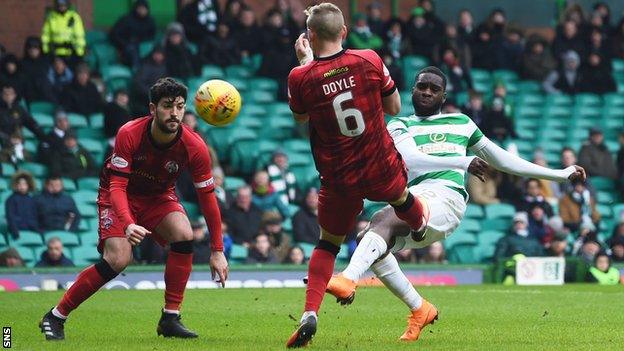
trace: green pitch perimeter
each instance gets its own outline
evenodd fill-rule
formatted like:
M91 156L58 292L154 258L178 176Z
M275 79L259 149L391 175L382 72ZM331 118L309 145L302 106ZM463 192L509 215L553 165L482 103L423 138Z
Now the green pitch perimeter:
M420 288L421 293L437 306L441 313L439 322L427 328L416 343L403 343L397 340L405 326L406 308L384 288L360 288L354 305L346 308L338 305L327 295L320 316L319 330L309 350L592 350L621 350L624 343L624 286L606 287L583 285L570 285L562 287L509 287L486 285L478 286ZM187 291L183 312L183 322L201 335L197 340L174 340L157 337L155 331L162 299L162 291L102 291L74 312L66 325L66 341L52 343L44 341L37 327L39 317L59 299L61 292L36 292L0 293L0 326L12 326L12 349L24 350L280 350L295 327L300 314L304 296L304 289L222 289Z

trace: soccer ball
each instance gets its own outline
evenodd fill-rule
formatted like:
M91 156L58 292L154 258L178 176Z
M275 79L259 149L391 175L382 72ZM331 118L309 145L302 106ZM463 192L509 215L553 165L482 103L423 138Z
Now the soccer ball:
M205 82L199 87L195 95L195 108L197 113L203 120L212 125L217 126L222 126L233 122L240 111L241 105L241 96L237 89L231 84L222 80L214 79Z

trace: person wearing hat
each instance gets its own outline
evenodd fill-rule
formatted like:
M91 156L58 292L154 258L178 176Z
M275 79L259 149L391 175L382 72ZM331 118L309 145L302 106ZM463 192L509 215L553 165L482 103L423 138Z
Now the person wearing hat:
M270 180L270 184L274 191L279 194L282 201L286 204L293 203L296 199L297 180L293 172L289 168L288 156L283 149L278 149L273 152L271 159L271 163L267 166L267 170Z
M559 203L559 213L564 223L564 225L572 231L579 229L581 224L591 222L596 223L601 219L601 215L597 210L595 200L587 188L586 183L580 180L576 180L572 182L573 186L568 193L566 193Z
M566 52L562 55L562 63L560 68L551 71L541 85L545 91L550 94L558 94L562 93L569 94L573 94L579 92L579 85L580 77L578 71L580 63L580 55L576 52L571 50Z
M20 63L21 70L26 82L24 92L24 96L28 102L35 101L54 101L54 95L50 83L47 79L47 75L49 66L49 61L43 56L41 39L37 36L29 36L26 40L24 46L23 57Z
M496 247L494 255L494 260L498 262L502 262L511 257L517 254L521 254L528 257L544 256L544 252L543 247L537 239L529 235L528 224L529 226L528 215L526 212L517 212L513 218L513 224L510 233L501 239L496 243Z
M434 25L428 21L425 16L426 12L424 8L420 7L416 7L411 11L411 16L406 27L406 34L412 49L412 54L426 57L430 59L436 42L437 34L436 36Z
M84 56L86 44L85 33L82 20L80 16L77 12L70 8L70 2L67 0L54 0L54 7L47 15L44 23L41 36L43 52L50 55L62 57L69 60L72 66L81 58Z
M354 24L347 38L347 47L355 49L367 49L378 50L383 47L383 41L380 36L372 32L368 24L366 16L360 13L353 14L353 20Z
M52 155L55 162L50 164L50 174L60 176L76 179L89 176L95 176L97 173L94 157L87 150L78 143L76 134L71 131L66 133L63 138L63 148Z
M604 136L602 130L598 127L592 127L589 131L589 139L584 143L579 152L579 165L585 168L588 176L602 176L615 180L617 176L617 170L613 159L609 150L604 142Z
M149 8L149 4L147 0L136 0L129 13L119 19L111 29L109 33L109 38L112 43L122 55L122 62L134 68L138 66L140 58L139 51L139 43L153 40L156 32L156 26L154 18L150 15Z
M185 33L184 27L179 22L172 22L167 26L163 40L164 51L166 59L167 74L170 76L182 78L187 78L195 75L196 71L195 62L195 57L189 48Z

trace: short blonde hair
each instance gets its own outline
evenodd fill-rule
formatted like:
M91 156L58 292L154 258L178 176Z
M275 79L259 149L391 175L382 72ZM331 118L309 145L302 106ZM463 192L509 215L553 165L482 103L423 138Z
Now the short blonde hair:
M306 21L308 29L312 31L322 40L328 40L332 41L340 38L340 34L344 25L344 18L341 10L335 5L331 3L322 3L308 8L304 12L308 17Z

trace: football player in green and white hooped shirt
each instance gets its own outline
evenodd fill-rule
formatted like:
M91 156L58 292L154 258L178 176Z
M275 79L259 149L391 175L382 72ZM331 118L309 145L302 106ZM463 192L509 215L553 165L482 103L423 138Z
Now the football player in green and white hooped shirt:
M464 185L466 170L484 181L485 170L490 165L501 171L517 175L559 181L585 179L585 171L580 166L571 166L562 170L554 170L536 165L504 150L485 137L469 117L460 113L441 114L441 109L446 97L446 77L437 67L427 67L418 73L412 93L412 101L416 115L392 119L387 126L397 148L404 159L409 173L409 190L429 210L425 217L425 226L419 232L395 230L405 225L395 215L391 208L387 207L375 213L368 228L359 235L360 241L347 268L330 280L327 291L338 298L339 303L348 304L353 301L357 282L369 267L385 285L410 308L411 313L408 322L408 328L400 339L408 341L417 340L422 328L437 319L438 309L419 295L400 269L396 258L390 253L405 249L421 248L446 238L456 229L464 215L468 198ZM477 156L466 157L466 150L474 152Z

